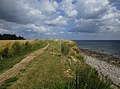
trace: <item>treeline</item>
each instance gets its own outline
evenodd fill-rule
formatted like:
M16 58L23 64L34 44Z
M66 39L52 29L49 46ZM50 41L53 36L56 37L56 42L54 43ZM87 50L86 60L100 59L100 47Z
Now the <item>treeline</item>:
M20 36L16 36L15 34L0 34L0 40L25 40L25 38Z

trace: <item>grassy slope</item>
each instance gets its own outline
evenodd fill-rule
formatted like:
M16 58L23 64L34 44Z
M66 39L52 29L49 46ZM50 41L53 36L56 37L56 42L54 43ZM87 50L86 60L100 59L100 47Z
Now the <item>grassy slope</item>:
M40 87L42 88L44 86L48 87L47 86L51 87L50 86L54 81L54 83L56 82L60 82L60 79L62 82L63 78L65 81L65 78L62 77L64 77L63 72L68 69L68 67L64 65L60 62L62 57L60 57L56 55L53 55L49 52L53 52L53 51L57 53L60 53L60 50L58 49L59 47L60 46L55 43L51 43L51 44L48 50L44 53L32 61L30 63L25 69L25 70L20 73L17 77L20 79L9 87L16 89L18 88L23 89L40 89Z
M78 55L76 51L72 49L68 50L70 51L69 53L65 55L61 53L61 52L60 42L48 41L50 43L50 47L47 50L47 51L30 62L17 76L6 81L0 88L1 89L110 89L109 86L101 81L97 83L99 80L97 76L94 72L92 68L86 65L81 59L83 59L82 57ZM75 59L78 58L81 60L77 60L77 61L73 59L70 59L71 54ZM78 83L78 80L77 79L82 76L83 77L81 81L80 78ZM79 83L81 82L81 86L79 86ZM76 71L81 71L81 73ZM79 76L76 75L78 74ZM89 86L86 85L88 84ZM82 73L84 74L81 74ZM94 76L91 76L92 75ZM96 87L93 87L94 86Z
M2 40L4 41L0 41L1 45L0 49L1 47L2 49L5 48L6 48L6 45L9 49L11 46L12 45L16 42L18 42L18 44L25 44L23 43L28 42L33 45L35 44L33 43L38 44L36 43L40 44L40 43L42 44L38 46L34 46L30 51L29 49L31 48L27 49L26 48L26 51L23 50L25 49L21 50L21 53L17 55L15 55L11 57L10 57L0 60L0 73L1 73L8 69L12 67L17 63L21 61L22 59L26 57L26 55L40 48L44 47L47 43L48 42L44 42L32 40L28 41L29 40L17 41L19 40L15 41L6 41ZM0 51L1 52L3 50L0 50ZM22 47L20 48L22 49Z
M16 42L24 43L27 42L27 41L32 43L34 40L0 40L0 51L7 47L8 47Z

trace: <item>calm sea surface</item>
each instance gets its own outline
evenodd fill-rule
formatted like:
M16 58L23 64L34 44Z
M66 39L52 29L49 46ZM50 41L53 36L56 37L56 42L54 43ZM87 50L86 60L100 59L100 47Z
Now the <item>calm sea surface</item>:
M75 40L75 41L77 44L79 48L87 49L93 51L100 52L101 53L112 54L116 56L120 56L120 40L113 40L115 41L111 40L103 40L105 41L101 40Z

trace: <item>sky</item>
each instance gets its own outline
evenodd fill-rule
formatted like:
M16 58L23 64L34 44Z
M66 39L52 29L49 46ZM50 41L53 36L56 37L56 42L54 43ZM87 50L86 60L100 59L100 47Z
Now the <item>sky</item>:
M64 39L75 40L120 40L120 0L0 0L0 34L10 33L11 34L15 34L23 36L27 39L46 38Z

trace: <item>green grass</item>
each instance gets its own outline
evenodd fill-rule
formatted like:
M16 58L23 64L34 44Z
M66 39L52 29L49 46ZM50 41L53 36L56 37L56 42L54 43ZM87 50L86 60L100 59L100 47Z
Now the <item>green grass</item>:
M4 86L4 89L112 89L110 88L110 84L108 81L104 80L98 75L97 71L89 66L83 61L83 57L78 54L80 54L77 49L73 43L72 44L68 42L70 47L69 52L66 52L66 48L65 50L65 54L64 51L60 49L62 48L61 45L60 41L56 41L56 42L51 40L47 40L50 44L49 48L43 53L30 62L25 68L20 71L20 72L16 77L15 81L6 82L1 86ZM70 59L71 54L77 61L77 62L72 61L72 59ZM71 64L70 65L70 60L71 60ZM5 85L10 85L8 86ZM0 89L2 89L1 87Z
M67 55L69 53L70 49L70 47L67 42L62 42L61 45L61 52L65 55Z
M50 54L50 52L57 52L59 53L58 45L55 43L49 42L53 45L50 45L49 49L47 50L49 51L47 51L38 57L33 60L35 61L31 61L30 64L26 67L24 73L23 71L21 72L20 73L18 76L20 83L19 84L15 84L15 85L14 89L18 88L17 87L21 89L39 89L43 87L47 87L50 86L50 82L51 84L56 81L57 82L59 82L59 80L63 80L62 75L64 70L68 70L66 69L68 68L60 63L61 59L59 56Z
M70 87L72 85L73 88L71 89L112 89L110 86L111 83L110 82L106 80L101 78L98 74L96 70L87 65L83 65L85 66L81 68L78 68L80 69L76 71L76 75L74 79L69 83Z
M4 84L0 86L0 89L5 89L11 85L11 83L12 83L18 80L18 78L16 77L12 77L14 78L11 78L7 80L6 80Z
M21 61L26 55L36 50L45 46L46 44L47 46L47 42L41 41L33 41L36 43L32 43L32 44L28 42L24 43L20 44L22 43L16 42L10 46L8 47L7 47L0 52L0 59L1 57L0 64L0 73L1 73L8 69L12 67L17 63Z
M22 60L25 56L26 55L22 55L18 57L19 56L16 56L8 59L2 60L0 60L0 71L1 73L8 69L13 67L13 65L14 65Z

